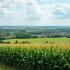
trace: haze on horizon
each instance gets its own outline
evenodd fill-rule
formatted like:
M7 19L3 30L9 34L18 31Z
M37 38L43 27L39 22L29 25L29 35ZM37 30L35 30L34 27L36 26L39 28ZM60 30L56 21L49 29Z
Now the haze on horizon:
M0 0L0 26L23 26L21 25L30 26L70 26L70 0L51 0L53 1L49 0Z

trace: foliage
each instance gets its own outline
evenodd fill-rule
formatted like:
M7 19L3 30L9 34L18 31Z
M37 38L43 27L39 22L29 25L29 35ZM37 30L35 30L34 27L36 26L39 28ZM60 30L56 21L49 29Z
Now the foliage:
M62 49L55 47L57 48L53 48L52 46L49 48L44 47L36 48L31 48L23 47L25 48L17 47L13 47L7 46L9 47L0 47L0 62L1 62L8 65L13 66L17 68L19 69L17 70L24 70L22 69L27 70L70 70L70 49Z

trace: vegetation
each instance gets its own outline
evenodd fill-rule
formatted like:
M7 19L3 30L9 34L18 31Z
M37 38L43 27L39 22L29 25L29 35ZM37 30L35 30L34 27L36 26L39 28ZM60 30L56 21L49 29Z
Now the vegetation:
M15 48L10 47L6 47L2 48L1 46L0 51L0 62L7 65L13 66L19 69L20 70L24 70L22 69L27 70L59 70L57 69L62 70L70 70L70 49L63 49L63 50L56 47L57 48L52 48L52 47L47 49L45 46L44 48L42 47L38 49L39 48L19 48L13 47Z
M4 69L2 68L2 64L7 65L7 66L16 68L16 70L70 70L70 30L69 32L70 28L70 27L44 27L46 26L40 27L25 27L21 26L15 27L16 26L12 27L14 26L6 27L8 26L4 27L4 26L2 27L1 25L0 30L0 61L1 65L0 65L2 69L3 70L14 70L12 69Z
M0 62L0 70L17 70L15 68L8 66L4 64L1 64Z
M2 27L1 25L0 30L0 40L9 39L13 39L18 38L16 39L29 38L65 38L63 37L68 38L70 38L70 30L69 32L70 28L70 27L61 27L57 26L59 27L55 27L51 26L53 27L47 26L49 27L45 26L40 27L42 26L38 27L28 27L30 26L26 27L20 26L17 27L13 26L9 27L5 26L4 28L4 26Z
M14 67L18 70L24 70L22 69L27 70L70 70L70 42L69 44L70 40L69 38L61 38L63 39L59 38L55 39L57 38L44 38L46 39L42 38L37 38L39 39L16 39L12 40L14 39L8 40L2 40L5 42L9 42L11 43L3 44L5 43L1 44L0 45L0 62L3 64Z
M60 43L63 44L61 43L65 44L69 44L70 42L70 38L32 38L28 39L14 39L2 40L1 41L5 43L9 42L12 43L21 43L22 44L27 43L25 44L30 43L34 43L38 44L36 43L41 44L41 43L44 44L48 44L46 43L50 44L55 43L53 44L58 43L56 44Z

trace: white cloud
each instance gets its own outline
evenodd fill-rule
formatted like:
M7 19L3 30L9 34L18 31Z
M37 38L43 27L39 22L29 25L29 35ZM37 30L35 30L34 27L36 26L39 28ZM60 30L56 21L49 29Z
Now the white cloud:
M55 17L56 18L63 19L63 18L67 19L70 18L70 4L62 3L63 4L59 3L61 4L54 4L57 5L53 7L52 11L53 19Z
M31 23L52 23L53 22L54 24L55 20L54 19L58 20L58 22L61 18L63 21L63 16L66 20L66 18L69 19L70 17L69 18L70 14L70 4L66 3L49 3L51 0L48 2L48 0L44 0L43 3L45 2L45 4L38 4L40 3L36 0L5 0L1 2L0 3L0 20L1 18L2 17L2 19L6 20L5 19L7 20L5 21L10 20L9 23L10 21L15 22L15 20L17 24L17 21L21 21L19 22L23 21L24 23L28 23L26 22ZM42 2L42 0L39 1ZM2 16L3 15L3 18Z

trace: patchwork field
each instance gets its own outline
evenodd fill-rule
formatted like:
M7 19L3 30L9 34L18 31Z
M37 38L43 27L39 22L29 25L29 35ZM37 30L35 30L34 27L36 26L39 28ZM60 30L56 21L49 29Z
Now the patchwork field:
M4 43L0 43L0 61L1 63L6 65L9 66L14 67L19 70L70 70L70 38L32 38L30 39L13 39L3 40Z

